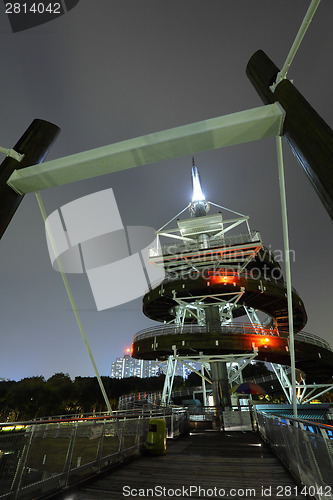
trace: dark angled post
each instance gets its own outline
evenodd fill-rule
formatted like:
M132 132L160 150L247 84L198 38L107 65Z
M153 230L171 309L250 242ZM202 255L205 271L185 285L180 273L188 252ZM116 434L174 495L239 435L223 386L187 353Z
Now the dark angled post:
M302 166L330 216L333 221L333 131L288 79L283 79L272 91L270 87L274 84L279 70L276 66L263 51L259 50L253 54L247 65L246 73L254 87L265 104L280 103L286 113L283 134L296 157Z
M13 216L22 200L24 195L20 195L7 185L7 181L15 169L16 170L20 169L43 162L60 131L60 128L49 122L39 119L35 119L28 128L13 148L13 150L20 154L24 154L23 158L20 162L15 159L8 156L2 163L0 167L0 238L2 237Z

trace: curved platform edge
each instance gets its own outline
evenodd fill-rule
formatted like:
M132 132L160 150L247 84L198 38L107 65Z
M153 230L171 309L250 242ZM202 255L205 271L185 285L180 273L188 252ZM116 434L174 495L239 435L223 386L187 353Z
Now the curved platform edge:
M273 335L243 334L224 334L219 332L205 333L168 334L151 336L140 340L134 340L132 354L133 358L149 360L165 360L176 351L178 355L192 357L199 356L200 352L204 356L239 354L247 354L257 351L257 360L290 366L290 357L287 338ZM320 383L332 380L333 370L333 351L320 345L295 338L295 346L296 368L305 374L307 383Z

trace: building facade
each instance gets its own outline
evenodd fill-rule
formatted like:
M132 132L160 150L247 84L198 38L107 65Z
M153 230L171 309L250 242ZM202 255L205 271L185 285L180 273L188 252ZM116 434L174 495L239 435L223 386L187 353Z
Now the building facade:
M150 360L134 359L129 354L125 354L123 357L119 357L111 364L111 377L120 379L130 377L137 377L144 378L159 375L162 371L160 367L154 361ZM175 376L180 376L185 379L186 379L192 370L188 367L179 363L176 368ZM196 369L195 363L190 362L189 365Z
M138 377L142 378L149 377L157 375L160 371L159 367L156 365L155 361L150 361L133 359L130 355L125 354L124 357L118 357L116 361L112 362L111 369L111 378L117 378Z

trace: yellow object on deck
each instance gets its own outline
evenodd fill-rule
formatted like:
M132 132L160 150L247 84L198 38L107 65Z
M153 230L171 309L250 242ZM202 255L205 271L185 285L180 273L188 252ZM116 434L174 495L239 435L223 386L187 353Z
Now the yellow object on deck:
M151 454L160 455L164 455L166 452L166 423L165 419L160 419L154 418L150 420L148 436L147 449Z

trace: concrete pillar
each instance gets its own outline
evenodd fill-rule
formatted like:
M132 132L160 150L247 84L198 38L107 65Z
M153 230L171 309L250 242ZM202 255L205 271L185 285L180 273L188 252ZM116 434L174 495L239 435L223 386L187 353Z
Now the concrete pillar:
M231 401L229 391L227 368L226 362L219 361L217 362L210 363L211 369L212 387L214 403L215 407L224 409L227 407L231 407ZM218 306L210 306L205 309L206 320L206 324L209 332L219 332L221 328L220 316Z
M223 409L226 409L227 407L231 407L231 400L229 392L229 387L227 369L226 362L219 361L211 363L212 390L213 392L214 405Z

